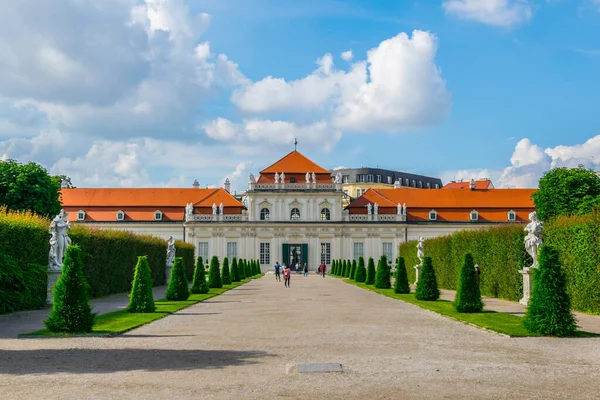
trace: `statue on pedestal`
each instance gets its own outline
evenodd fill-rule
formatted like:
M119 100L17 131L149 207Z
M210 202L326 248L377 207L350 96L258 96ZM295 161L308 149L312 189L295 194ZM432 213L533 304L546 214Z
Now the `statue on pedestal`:
M371 203L368 203L366 207L367 207L367 214L370 215L372 214L372 207Z
M402 206L399 202L397 205L397 215L403 215L402 208Z
M339 172L338 172L335 177L334 183L336 184L340 184L342 180L342 174Z
M223 215L221 214L223 214L224 207L223 203L220 203L219 208L219 214Z
M420 262L420 264L421 266L423 262L424 252L424 248L423 244L424 242L424 238L421 236L419 239L417 246L417 256Z
M253 174L251 172L249 175L249 183L256 183L256 180Z
M310 177L311 177L309 172L306 172L305 177L307 185L308 184L310 183Z
M281 178L281 183L285 183L285 174L283 171L280 176Z
M186 216L189 216L193 215L194 211L194 208L193 203L188 203L187 205L186 203L185 212Z
M276 184L279 183L279 175L276 171L274 178L274 181Z
M374 214L377 215L378 213L378 203L374 203Z
M403 215L405 215L406 217L407 213L407 208L405 202L403 205L403 213L402 211Z
M217 207L215 203L213 203L212 208L213 215L216 215L217 213Z
M524 244L527 252L533 259L533 265L529 268L538 268L538 263L537 256L539 249L543 243L542 239L543 233L543 223L537 218L537 214L535 211L529 214L530 221L527 225L524 230L528 232L524 240Z
M70 223L68 220L68 213L62 209L61 209L60 213L53 219L50 225L49 231L51 235L50 241L49 264L49 268L52 270L61 270L63 260L67 247L71 244L71 240L68 235L67 231L71 229Z
M167 241L167 250L166 263L167 267L169 267L173 265L175 257L176 250L175 247L175 241L173 237L171 236L170 235Z
M316 184L316 175L313 171L312 176L312 182Z

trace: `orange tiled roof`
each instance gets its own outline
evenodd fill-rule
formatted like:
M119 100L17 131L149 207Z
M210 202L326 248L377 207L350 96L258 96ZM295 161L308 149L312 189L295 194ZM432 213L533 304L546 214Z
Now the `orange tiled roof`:
M470 189L470 181L463 182L451 182L443 186L443 189ZM493 188L491 180L487 179L480 180L475 180L475 190L484 190Z
M292 151L281 159L270 166L260 171L260 174L271 174L284 172L286 174L301 174L303 175L307 172L318 174L325 174L330 175L331 172L321 167L297 151Z

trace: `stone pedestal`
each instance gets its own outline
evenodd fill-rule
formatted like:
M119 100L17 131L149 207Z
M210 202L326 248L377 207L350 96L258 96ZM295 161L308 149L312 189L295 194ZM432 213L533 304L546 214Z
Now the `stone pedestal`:
M421 265L417 265L413 268L415 268L416 275L416 279L415 280L414 285L417 285L419 277L420 269L421 269Z
M532 277L533 271L529 268L524 268L521 270L519 270L523 278L523 296L520 300L519 303L524 305L528 305L530 299L532 286Z
M62 273L62 271L60 270L56 270L48 269L47 272L48 277L47 282L47 304L53 304L53 294L55 286L58 280Z

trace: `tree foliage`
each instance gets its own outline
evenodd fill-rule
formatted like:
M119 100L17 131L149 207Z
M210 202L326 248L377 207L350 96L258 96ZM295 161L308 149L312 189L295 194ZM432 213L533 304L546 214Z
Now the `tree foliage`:
M76 245L72 245L67 248L65 257L63 263L62 273L57 282L54 291L53 305L51 314L45 322L46 327L52 332L82 333L91 331L94 323L95 316L92 312L89 303L89 289L83 273L83 268L80 253L80 248Z
M138 313L150 313L155 311L155 307L152 288L152 278L147 256L139 256L135 269L134 278L130 296L130 300L127 309L129 312Z
M398 294L404 293L405 294L410 293L410 288L408 280L407 272L406 270L404 257L398 257L396 265L396 272L394 288L394 292Z
M184 261L182 257L175 257L174 264L171 270L171 273L166 295L167 300L176 301L183 301L189 299L189 294L188 281Z
M539 188L532 196L538 216L542 221L547 221L559 215L566 215L585 214L590 212L595 208L600 207L600 177L592 170L581 167L575 168L567 168L565 167L555 168L546 172L539 182Z
M192 285L190 292L194 294L205 294L209 292L209 288L206 279L205 266L203 260L201 256L199 256L196 261L193 280Z
M423 265L422 265L415 291L415 298L419 300L432 301L439 299L440 293L438 288L436 276L431 257L425 256L423 259Z
M390 269L387 261L387 257L384 253L380 258L378 265L378 268L376 272L375 283L375 287L381 289L387 289L391 288L390 273Z
M223 285L220 273L220 268L219 261L217 256L213 256L210 264L208 284L209 288L222 288Z
M370 257L368 263L365 284L369 285L373 285L375 282L376 271L375 268L374 261L372 257Z
M239 269L237 259L236 257L233 257L231 268L231 281L234 282L238 282L241 280L240 277Z
M354 280L357 282L362 283L366 281L366 275L367 273L364 261L364 257L360 256L358 262L356 270L354 276Z
M539 268L535 272L532 293L525 317L524 325L530 332L556 336L568 336L573 334L576 328L576 323L570 307L570 299L567 293L565 277L561 269L559 253L552 246L544 245L540 248L539 259Z
M467 252L464 256L454 303L454 306L457 311L461 313L473 313L480 312L483 308L483 303L481 297L478 279L474 266L473 256Z

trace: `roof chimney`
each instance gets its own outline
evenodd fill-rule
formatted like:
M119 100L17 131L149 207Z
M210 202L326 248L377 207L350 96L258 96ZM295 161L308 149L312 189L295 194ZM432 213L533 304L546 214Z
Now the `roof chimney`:
M200 185L197 179L195 179L193 183L193 187L197 189L201 186Z
M224 186L225 190L230 193L231 184L229 179L227 177L224 184Z
M476 186L475 180L473 179L472 178L469 184L469 187L471 191L475 190Z

